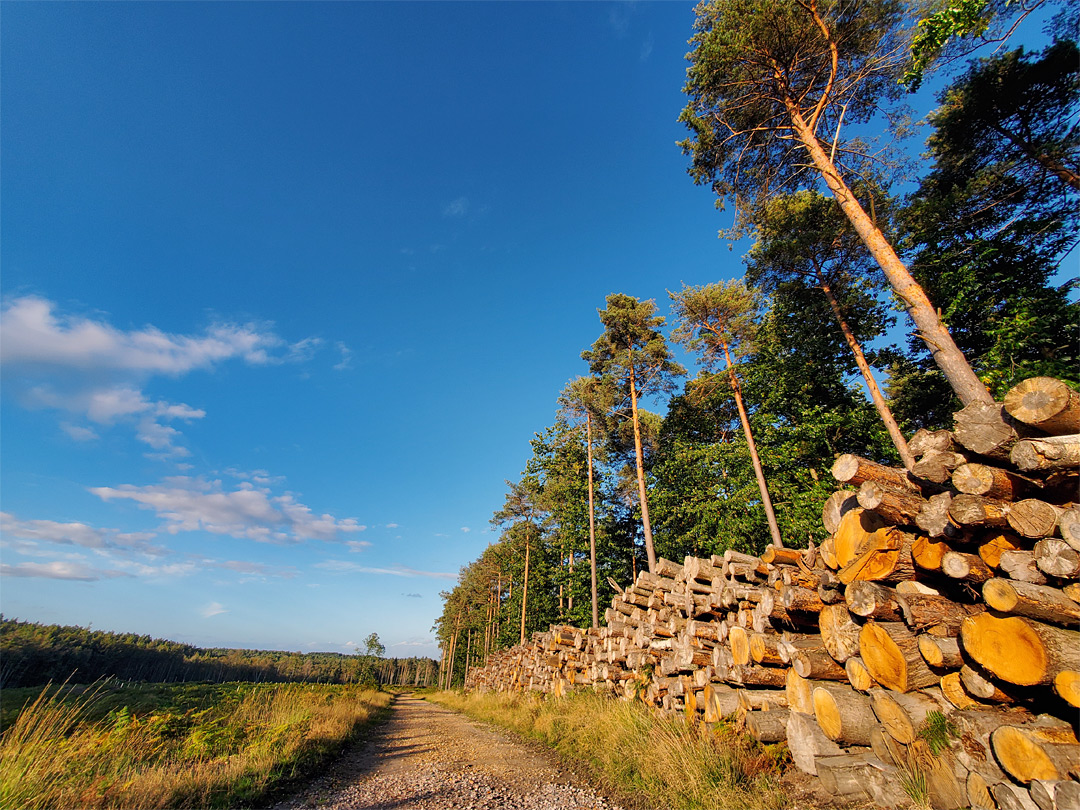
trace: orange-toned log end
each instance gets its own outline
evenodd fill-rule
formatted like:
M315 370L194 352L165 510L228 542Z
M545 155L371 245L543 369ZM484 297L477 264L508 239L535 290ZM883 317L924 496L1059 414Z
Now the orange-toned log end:
M1065 670L1057 674L1054 679L1054 690L1060 697L1074 707L1080 707L1080 672L1069 670Z
M919 652L915 636L901 623L884 623L868 622L862 629L860 635L860 655L872 677L883 686L894 691L905 692L937 684L940 678L931 672Z
M1050 679L1048 671L1050 663L1045 645L1028 622L1016 617L997 618L988 612L965 618L961 625L961 638L963 646L967 653L992 674L1013 684L1027 686L1047 683Z
M991 743L996 759L1006 772L1021 783L1028 784L1034 779L1055 780L1068 779L1070 771L1080 766L1080 747L1070 726L1064 726L1051 728L1033 728L1002 726L991 734Z

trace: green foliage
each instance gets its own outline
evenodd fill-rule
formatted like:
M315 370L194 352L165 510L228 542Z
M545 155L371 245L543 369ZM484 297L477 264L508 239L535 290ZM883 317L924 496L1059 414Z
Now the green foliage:
M913 39L910 48L911 61L899 82L908 87L911 93L919 89L925 72L951 39L983 34L989 26L989 0L953 0L944 7L918 22L918 32Z
M698 6L685 92L689 100L680 117L692 134L679 145L693 159L689 173L698 184L710 184L721 202L733 199L739 216L731 235L741 235L772 196L809 185L805 147L791 130L795 115L826 143L836 138L835 158L841 176L866 177L880 171L882 154L872 157L866 143L844 135L845 129L891 111L886 102L896 95L904 17L903 5L892 0L855 3L827 0L811 4L790 0L713 0ZM897 132L900 119L892 118L889 129Z
M236 649L205 649L142 635L93 631L87 628L37 624L0 617L0 684L5 689L71 680L86 684L109 676L125 681L158 682L195 681L221 682L225 681L355 683L360 679L361 662L357 657L335 653L306 653ZM374 668L374 680L385 683L430 678L435 664L431 659L393 659L381 660Z
M958 736L958 729L944 714L935 710L928 713L918 732L918 737L926 741L933 755L937 756L951 745L951 740Z
M1077 241L1078 223L1077 191L1067 178L1076 169L1080 132L1075 123L1080 106L1080 70L1075 43L1058 42L1040 54L1027 54L1021 49L979 62L940 95L941 107L930 118L937 128L929 143L935 165L900 214L911 271L933 301L974 370L998 398L1020 380L1037 375L1058 377L1076 385L1080 342L1080 308L1074 299L1075 282L1054 278ZM913 339L906 357L896 359L890 389L898 416L904 416L909 427L948 427L957 405L926 349Z

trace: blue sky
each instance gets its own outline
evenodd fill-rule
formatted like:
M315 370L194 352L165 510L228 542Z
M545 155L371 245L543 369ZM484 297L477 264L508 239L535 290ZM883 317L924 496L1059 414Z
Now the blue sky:
M487 523L529 455L529 438L554 420L557 392L586 367L579 355L602 331L596 310L613 291L654 299L666 313L666 290L741 274L740 258L715 236L724 223L708 190L693 186L676 143L693 3L452 3L2 4L2 327L2 586L0 606L7 617L150 634L203 645L343 651L375 630L391 655L436 655L430 628L457 571L494 539Z

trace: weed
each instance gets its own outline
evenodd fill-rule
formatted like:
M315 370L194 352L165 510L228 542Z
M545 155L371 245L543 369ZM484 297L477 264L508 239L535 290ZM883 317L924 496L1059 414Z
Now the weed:
M946 718L942 712L935 710L928 713L918 732L918 737L924 740L929 747L932 754L937 756L951 745L951 739L956 737L958 733L956 726Z

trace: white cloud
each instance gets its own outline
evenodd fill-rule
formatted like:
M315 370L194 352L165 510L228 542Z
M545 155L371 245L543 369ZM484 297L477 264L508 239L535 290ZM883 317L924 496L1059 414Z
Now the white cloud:
M209 618L229 612L221 603L214 601L205 606L200 610L200 614L205 618Z
M99 438L98 434L92 429L82 426L72 424L64 421L60 426L69 437L78 442L86 442L95 440Z
M343 342L338 341L336 345L341 355L341 361L333 366L333 370L346 370L352 368L351 362L353 353L351 349Z
M269 361L268 351L283 345L280 338L252 324L241 325L225 323L212 326L201 336L167 334L152 326L128 332L120 330L107 323L76 316L61 317L54 313L54 302L35 296L14 298L5 304L0 329L0 361L7 365L28 364L75 368L84 371L91 369L106 369L177 375L199 368L207 368L227 359L238 357L255 364Z
M367 548L371 547L372 543L365 541L357 541L352 540L346 541L346 545L351 552L360 552ZM367 527L361 527L362 529Z
M119 549L134 550L154 555L164 550L148 544L157 534L146 532L124 533L111 529L102 529L78 522L63 523L50 520L21 520L11 513L0 511L0 534L6 547L12 540L72 545L95 549Z
M106 578L113 578L131 575L121 571L97 569L83 563L71 561L56 561L47 563L36 563L30 562L14 565L0 564L0 576L31 577L81 581L94 581Z
M464 526L459 529L463 533L467 533L471 532L471 528L466 526Z
M395 523L388 523L387 525L386 523L386 528L390 529L394 529L399 528L399 524Z
M133 429L137 438L155 451L147 457L169 460L190 454L179 445L181 433L167 423L205 418L205 411L186 404L150 399L143 391L144 382L156 375L176 377L198 370L207 370L232 359L255 365L308 361L323 341L312 336L289 345L264 324L218 323L194 335L166 333L150 325L125 332L102 319L58 314L56 303L33 295L6 300L0 314L0 356L5 382L27 407L63 410L100 426L126 425ZM98 437L89 426L66 422L61 426L74 441L85 441Z
M239 488L229 491L223 489L220 481L209 482L196 478L178 476L165 479L162 484L145 486L96 487L88 490L105 501L131 500L143 508L152 510L165 521L164 530L173 534L183 531L203 531L263 542L283 543L310 540L334 541L342 534L362 531L363 527L354 518L338 519L328 514L317 515L307 506L297 501L291 493L274 496L268 488L257 488L246 482L240 484Z

